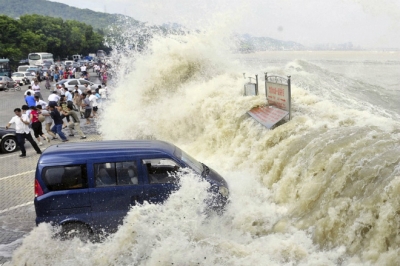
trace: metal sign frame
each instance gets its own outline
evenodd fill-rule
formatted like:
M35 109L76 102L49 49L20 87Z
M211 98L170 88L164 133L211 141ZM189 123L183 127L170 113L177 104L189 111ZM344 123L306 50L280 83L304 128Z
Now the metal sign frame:
M291 76L287 76L287 78L279 76L268 76L268 72L265 72L265 90L266 98L269 104L275 106L281 110L285 110L289 112L289 120L291 120Z
M255 77L256 83L253 83L251 79L254 77L247 77L249 78L249 82L245 84L244 85L244 96L254 95L254 96L258 95L258 75L255 75ZM249 91L249 86L254 86L254 94L248 93ZM245 73L243 73L244 78L246 78Z

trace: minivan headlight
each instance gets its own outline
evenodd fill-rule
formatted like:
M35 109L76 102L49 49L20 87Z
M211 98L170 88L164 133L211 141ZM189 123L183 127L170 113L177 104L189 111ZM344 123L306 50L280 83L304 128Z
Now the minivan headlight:
M229 192L228 188L227 188L223 186L219 186L219 192L222 196L227 197L228 197L229 193Z

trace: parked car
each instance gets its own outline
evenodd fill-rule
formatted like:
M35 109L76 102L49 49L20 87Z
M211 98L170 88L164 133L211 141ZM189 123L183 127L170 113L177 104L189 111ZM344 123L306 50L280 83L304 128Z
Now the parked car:
M54 84L54 89L52 90L56 90L57 86L57 85L61 85L64 84L66 88L68 88L69 91L73 91L71 90L75 89L75 85L78 85L78 88L82 90L86 89L85 88L84 84L89 84L90 88L93 90L97 89L101 84L96 84L92 82L82 79L64 79Z
M0 148L1 152L6 153L10 153L16 151L17 148L16 135L15 129L7 129L4 127L0 127Z
M18 66L17 71L18 72L28 72L26 70L30 68L32 66L28 65L21 65L23 66Z
M42 66L31 66L25 71L28 72L37 72L37 71L41 72L42 68Z
M26 72L33 73L35 73L35 75L36 77L36 74L39 71L40 78L43 79L43 74L42 67L40 66L34 66L36 67L31 67L26 70Z
M82 59L77 62L81 65L79 66L87 65L88 67L88 60Z
M12 88L14 86L15 82L14 80L6 76L0 76L0 89L3 90L6 88Z
M29 82L35 77L29 72L14 72L11 77L14 81L19 83L19 85L26 85L22 80L25 78L29 80Z
M62 226L62 231L66 234L76 231L86 234L96 233L102 231L113 232L121 225L124 217L132 206L148 202L152 204L161 204L175 191L180 188L178 170L188 168L195 172L206 181L210 183L210 197L206 202L209 209L222 210L227 202L229 194L228 186L225 180L214 170L196 160L174 145L166 142L153 140L131 140L129 141L105 141L63 144L51 146L45 150L39 159L36 169L35 178L35 197L34 202L37 224L44 222Z
M29 59L21 59L19 62L19 64L23 65L24 64L29 64Z
M50 70L47 66L43 66L41 71L44 73L45 72L51 71Z

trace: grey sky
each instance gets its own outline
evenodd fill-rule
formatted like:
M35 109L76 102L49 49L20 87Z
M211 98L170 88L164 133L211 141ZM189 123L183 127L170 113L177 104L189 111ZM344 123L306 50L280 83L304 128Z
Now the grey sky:
M264 36L282 40L295 41L307 45L322 43L337 43L351 42L355 45L359 45L365 48L400 48L400 0L260 0L83 0L51 0L80 8L87 8L102 12L126 14L141 21L157 24L168 22L176 22L191 27L211 26L242 33L248 33L254 36Z

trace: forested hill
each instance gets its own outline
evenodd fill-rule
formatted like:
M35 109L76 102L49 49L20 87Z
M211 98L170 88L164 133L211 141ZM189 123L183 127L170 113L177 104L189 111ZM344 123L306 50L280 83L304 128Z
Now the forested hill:
M93 28L100 29L106 29L107 27L123 17L130 20L130 24L133 25L139 22L130 17L127 17L122 15L97 12L87 9L81 9L69 6L65 4L53 2L45 0L0 0L0 15L6 15L13 18L17 18L23 15L30 14L36 14L41 15L61 18L65 20L76 20L92 26Z
M81 9L69 6L65 4L53 2L45 0L0 0L0 15L5 15L14 19L18 18L24 15L30 15L34 14L58 18L62 18L64 21L69 20L73 20L81 22L91 26L99 33L105 36L110 34L108 28L112 25L130 25L132 32L142 29L152 29L152 31L158 30L165 34L165 32L182 34L181 27L169 28L165 25L157 27L157 26L150 27L145 25L145 23L137 21L131 17L118 14L112 14L94 11L87 9ZM239 41L240 39L238 50L242 52L249 52L271 50L293 50L304 49L303 45L292 42L285 42L266 37L255 37L247 35L238 36ZM143 32L149 32L146 30L142 30L140 34L131 40L134 43L129 46L144 46L145 40L149 38L148 34L143 35ZM125 45L126 40L122 39L118 35L118 26L113 32L114 36L111 39L115 42ZM125 23L114 23L123 20Z

